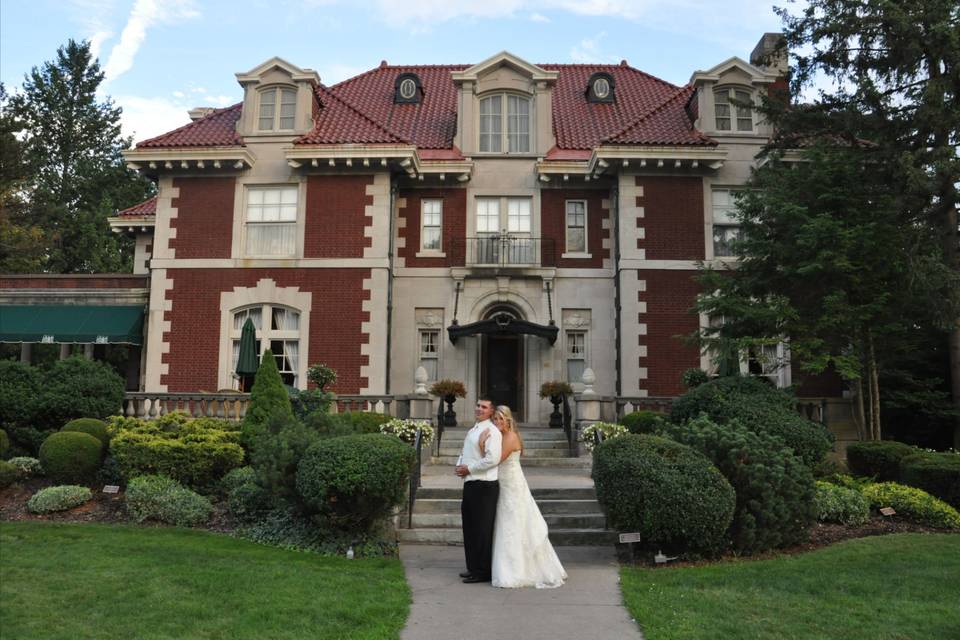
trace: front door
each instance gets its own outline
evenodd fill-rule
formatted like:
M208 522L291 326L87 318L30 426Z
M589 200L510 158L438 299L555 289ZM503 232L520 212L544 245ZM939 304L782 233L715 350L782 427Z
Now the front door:
M518 422L522 415L522 390L523 368L521 335L489 335L484 338L484 352L482 360L482 386L486 395L490 396L496 405L505 404L511 408Z

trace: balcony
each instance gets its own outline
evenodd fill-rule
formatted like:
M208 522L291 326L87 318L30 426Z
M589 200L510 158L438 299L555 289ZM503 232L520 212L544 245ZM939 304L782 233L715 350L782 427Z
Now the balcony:
M455 262L469 267L492 268L530 268L555 266L554 242L552 238L537 238L504 234L478 237L471 237L453 240L450 249Z

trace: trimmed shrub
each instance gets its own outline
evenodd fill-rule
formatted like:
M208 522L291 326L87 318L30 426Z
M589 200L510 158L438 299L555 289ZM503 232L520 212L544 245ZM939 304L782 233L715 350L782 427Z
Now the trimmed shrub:
M300 499L296 489L298 466L306 451L319 440L319 436L294 418L281 413L270 417L250 442L250 462L256 473L258 482L268 493L279 501L289 501L296 502Z
M95 437L102 442L105 449L109 444L109 436L107 430L107 422L93 418L80 418L69 421L60 431L77 432L86 433Z
M29 426L23 427L15 426L10 429L9 433L13 447L23 453L34 455L38 454L39 449L48 436L56 432L52 430L40 430Z
M245 453L239 443L240 435L228 421L205 418L190 419L182 414L170 414L162 419L151 421L123 418L112 418L109 430L113 435L110 446L111 455L115 458L121 475L126 478L145 475L159 474L200 490L206 490L214 486L226 473L242 464Z
M0 459L4 458L10 448L10 439L8 435L5 430L0 429Z
M381 426L391 421L393 418L389 415L377 413L360 411L348 411L336 415L340 421L351 429L353 433L359 434L370 433L379 433Z
M303 420L312 413L328 411L334 397L332 393L322 391L318 389L301 390L294 388L286 388L289 398L294 416L299 420Z
M869 502L872 508L892 507L898 515L913 522L937 528L952 529L960 529L960 512L944 502L919 489L892 482L883 482L868 485L863 488L862 493Z
M18 467L8 461L0 460L0 489L8 487L17 481L22 477L18 468Z
M736 492L736 507L729 535L735 549L743 553L754 553L795 544L805 538L807 530L817 517L814 499L815 487L811 471L777 438L768 434L754 433L735 420L720 426L703 415L683 425L674 425L667 431L670 437L697 450L713 462Z
M133 478L126 489L127 507L138 523L150 519L178 526L194 526L208 521L213 506L208 499L190 490L174 480L161 475L147 475Z
M919 488L942 500L955 508L960 509L960 454L954 453L939 453L926 452L906 457L901 460L900 470L902 483L911 486Z
M43 470L39 460L37 458L21 456L12 458L6 461L17 469L19 479L25 479L43 474Z
M627 428L630 433L637 434L651 434L656 435L665 425L665 418L664 414L658 412L647 410L640 410L624 415L618 422Z
M243 423L244 443L248 442L265 427L266 422L273 416L282 416L290 419L294 418L292 407L285 387L281 378L272 352L268 349L264 353L255 378L254 384L251 390L250 402Z
M706 383L710 378L706 371L698 368L691 368L684 371L681 376L681 381L686 388L691 389Z
M249 466L242 466L234 469L228 472L220 481L220 490L223 495L228 495L234 489L246 483L256 482L256 473L253 467Z
M15 361L3 360L0 364L0 424L21 427L31 426L35 420L38 399L41 395L42 383L40 370L35 367Z
M221 490L227 497L228 510L239 520L252 520L268 510L271 505L270 495L257 482L257 474L253 467L245 466L230 471L223 479L220 484Z
M36 420L38 424L54 427L65 424L71 419L83 417L104 418L117 412L122 405L125 382L108 364L77 356L56 362L52 367L43 373L40 395L37 403Z
M880 481L898 481L900 477L900 463L906 457L918 453L917 448L895 441L872 441L852 443L847 448L847 460L850 471L855 475L873 477Z
M603 422L597 422L586 425L581 431L578 440L583 443L585 448L590 451L594 450L596 446L596 439L598 431L603 436L604 440L620 437L629 434L627 428L620 424Z
M814 468L831 448L833 436L824 426L805 419L796 413L796 399L792 394L774 387L765 381L750 376L728 376L711 380L692 389L674 401L671 410L671 421L680 424L696 418L703 412L714 421L720 424L736 419L751 431L773 435L779 438L801 458L808 467Z
M27 503L28 508L32 513L43 514L68 510L78 506L92 499L92 494L89 488L75 485L63 485L42 489L32 496Z
M594 450L593 473L598 498L607 516L610 528L621 531L639 532L644 544L654 548L661 548L668 552L688 552L717 553L725 547L727 530L731 523L736 503L736 495L729 483L710 461L692 448L662 437L643 435L627 435L604 441Z
M103 448L100 441L87 433L73 432L58 432L49 436L42 444L39 451L39 460L46 474L55 479L76 482L88 481L93 478L101 463Z
M870 516L870 506L868 501L859 491L823 481L817 481L814 501L817 511L817 519L822 522L828 522L849 525L861 525L867 522Z
M335 528L366 533L381 519L389 515L393 507L401 502L406 492L406 484L415 456L413 449L393 436L381 434L365 434L322 440L309 448L301 461L297 473L297 489L308 507L317 512Z
M367 434L380 432L380 427L393 419L389 415L356 411L350 411L338 414L332 414L316 412L308 416L305 420L305 424L310 430L316 432L320 438L330 438L351 435Z

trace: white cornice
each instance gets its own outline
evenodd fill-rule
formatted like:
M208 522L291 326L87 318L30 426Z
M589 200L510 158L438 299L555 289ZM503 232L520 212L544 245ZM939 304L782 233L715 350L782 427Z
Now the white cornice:
M217 147L213 148L166 148L160 149L148 148L123 151L123 156L127 162L127 166L133 170L148 171L196 169L203 170L235 170L248 168L253 166L255 158L247 149L240 147Z
M465 81L475 81L485 72L503 65L508 65L529 76L532 81L537 82L555 83L559 75L559 71L549 71L530 63L507 51L502 51L465 70L451 73L452 78L455 83L461 83Z
M142 216L115 216L107 218L109 224L114 231L121 232L125 230L129 232L140 230L145 232L148 227L152 229L155 225L155 215L146 215Z
M285 156L289 165L294 168L298 168L311 166L318 169L339 168L367 168L383 170L399 169L406 172L410 177L439 174L444 178L448 175L462 182L470 178L474 164L471 159L457 160L422 160L413 145L362 145L348 144L342 145L296 146L286 151Z
M780 76L776 74L767 72L751 64L736 56L734 56L706 71L694 71L689 82L697 85L707 82L720 82L722 74L734 69L739 69L751 77L752 82L760 84L767 84L775 82Z
M305 81L309 82L316 86L320 84L320 78L316 71L309 69L303 69L279 57L275 56L246 72L235 73L238 83L243 85L260 82L261 76L275 67L289 74L294 82Z

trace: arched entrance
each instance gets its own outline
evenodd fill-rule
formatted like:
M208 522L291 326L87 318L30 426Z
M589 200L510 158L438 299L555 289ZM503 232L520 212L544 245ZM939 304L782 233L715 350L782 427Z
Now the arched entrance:
M480 381L481 393L492 398L495 404L505 404L511 408L516 419L520 421L524 415L523 403L525 370L524 353L524 334L502 332L481 335L480 348ZM515 320L522 320L520 313L512 306L500 304L488 310L483 316L483 320L494 320L499 324L506 325Z

